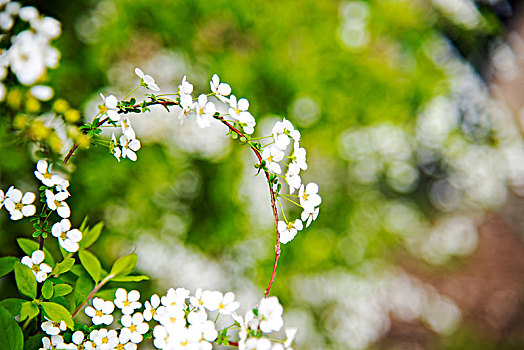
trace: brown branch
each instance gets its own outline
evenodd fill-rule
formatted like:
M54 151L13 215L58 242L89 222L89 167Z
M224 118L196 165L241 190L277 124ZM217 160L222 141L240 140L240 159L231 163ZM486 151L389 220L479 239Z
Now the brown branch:
M272 275L268 286L264 293L265 297L267 298L275 278L278 261L281 253L280 244L280 234L278 230L278 214L276 204L276 197L270 180L270 176L268 172L264 170L269 187L271 201L271 205L275 222L276 239L275 252L275 257ZM219 120L224 124L232 131L241 137L247 138L243 133L234 127L228 122L224 120L222 116L215 116L215 118ZM262 162L262 157L258 149L250 144L249 145L257 157L260 163Z
M107 276L97 285L94 288L90 293L84 302L80 305L77 308L72 315L73 319L76 315L85 305L98 291L100 288L112 278L116 276L112 275L114 274L110 274Z
M265 171L264 170L268 184L271 200L271 206L273 213L275 225L276 238L275 251L275 257L273 269L269 284L264 294L267 299L275 278L279 258L281 253L280 244L280 234L278 230L278 214L276 204L276 196L271 183L269 172ZM248 138L243 133L228 122L220 115L214 115L215 119L219 120L228 127L231 131L236 133L239 137L243 137L247 140ZM178 101L162 101L157 100L145 103L147 107L154 105L161 105L167 108L167 106L179 105ZM75 150L78 148L78 144L75 144L68 153L64 160L63 164L65 165L74 154ZM249 143L248 143L260 162L262 165L262 157L258 149ZM105 118L98 123L97 127L101 126L110 118ZM134 109L142 107L141 104L136 104L128 108ZM118 113L124 113L126 110L119 110Z

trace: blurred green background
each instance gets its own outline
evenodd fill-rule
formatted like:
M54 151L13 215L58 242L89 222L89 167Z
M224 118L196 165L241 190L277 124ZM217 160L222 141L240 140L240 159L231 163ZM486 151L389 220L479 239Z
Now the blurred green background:
M288 117L302 133L301 145L307 150L309 168L302 176L303 183L318 182L323 200L318 220L284 247L272 293L284 304L286 326L298 326L297 349L522 349L524 345L524 250L518 224L508 219L509 208L518 208L524 183L524 147L517 115L494 98L488 84L520 61L507 41L512 22L511 5L504 1L437 0L315 1L212 1L138 0L23 1L62 22L62 36L53 43L62 53L60 67L46 76L56 95L69 101L90 123L100 101L99 92L122 97L136 85L135 66L154 77L163 92L174 92L185 74L197 93L209 91L209 80L214 73L232 86L235 96L248 98L257 123L256 135L268 135L275 120ZM180 126L176 114L155 109L131 119L143 146L135 163L115 160L103 146L77 151L70 181L72 224L78 226L86 215L91 224L104 220L104 234L94 248L106 268L118 257L135 249L139 256L138 270L153 277L149 282L128 285L147 296L171 287L208 288L233 291L246 309L261 297L270 277L274 255L273 223L265 179L255 174L253 153L228 139L220 124L202 131L190 122ZM32 150L26 142L10 143L11 124L1 118L0 189L10 186L37 191ZM0 255L18 255L15 237L30 236L30 223L11 222L5 212L0 215ZM0 288L3 297L14 293L13 281L3 277ZM288 206L288 217L298 217L300 212Z

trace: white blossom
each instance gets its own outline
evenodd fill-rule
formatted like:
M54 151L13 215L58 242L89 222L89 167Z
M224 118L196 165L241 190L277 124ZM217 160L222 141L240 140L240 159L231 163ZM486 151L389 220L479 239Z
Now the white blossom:
M133 161L137 161L137 156L135 152L139 150L141 148L141 144L139 140L138 139L134 139L128 138L125 134L120 137L120 144L122 147L122 158L127 158Z
M273 138L276 145L284 151L290 143L290 138L296 142L300 141L301 136L299 131L295 129L291 122L284 118L282 122L278 120L273 127L272 132Z
M280 241L283 245L291 241L295 237L298 232L299 231L303 229L303 224L301 220L297 219L293 222L291 222L287 223L283 221L279 220L278 225L278 230L280 234Z
M116 330L108 330L104 328L97 331L93 336L94 331L90 334L90 338L96 345L98 350L113 350L119 343L118 335Z
M282 313L283 315L283 309L279 302L277 297L274 296L270 297L261 299L259 304L258 311L258 315L260 319L260 327L261 331L265 333L269 333L274 331L279 332L283 325Z
M274 145L271 145L263 150L261 157L266 161L266 165L269 171L280 175L282 171L279 162L284 158L285 154L280 148Z
M48 208L54 211L56 210L58 215L63 218L69 218L71 213L68 205L64 200L69 196L64 192L59 192L55 194L50 190L46 190L45 193L46 197L46 201Z
M299 174L300 170L300 168L293 162L288 165L288 170L286 174L285 175L285 180L289 187L289 191L291 194L295 192L295 190L299 189L302 183L301 184L301 179Z
M307 221L306 224L306 228L307 226L308 228L312 221L316 220L318 216L319 212L319 208L317 207L313 212L309 212L305 210L301 213L301 220L303 221Z
M310 183L306 185L308 186L301 185L299 191L299 196L300 204L304 210L310 213L314 212L316 207L320 205L322 200L318 193L319 189L317 183Z
M19 190L11 186L5 195L4 204L5 208L9 211L11 216L11 220L21 220L24 216L26 217L34 215L36 211L36 207L32 204L36 198L35 194L31 192L27 192L24 194Z
M200 94L197 101L196 103L195 101L194 108L196 111L196 121L199 127L202 128L209 127L216 111L216 108L213 102L210 102L205 94Z
M120 162L120 158L122 154L122 151L120 147L118 147L118 143L117 141L114 133L112 133L112 136L110 146L110 151L115 157L118 161L119 162Z
M86 315L92 318L92 323L96 325L104 324L109 326L113 321L113 316L112 314L114 310L115 305L110 301L106 301L100 298L95 297L92 302L93 306L89 306L85 308Z
M120 341L122 344L126 343L130 341L136 344L140 343L143 339L143 335L149 330L149 325L144 322L144 316L140 313L136 313L131 316L130 314L124 314L121 319L121 322L124 327L121 329L119 337Z
M104 100L104 104L97 106L99 107L99 111L101 115L106 115L113 121L119 121L120 118L117 107L118 102L117 98L113 95L110 95L106 97L105 98L103 94L100 94L101 98Z
M21 259L21 263L29 267L32 271L36 278L37 282L41 283L46 280L47 274L51 272L52 268L47 264L43 262L45 258L45 253L41 250L37 250L32 253L31 257L25 256Z
M134 129L133 129L129 119L130 118L126 117L121 119L120 123L123 135L124 134L129 139L135 139L136 137L136 135Z
M153 294L150 298L151 302L147 301L145 303L145 309L143 313L144 319L147 321L151 321L149 320L153 319L157 320L158 316L157 315L157 309L160 305L160 298L157 294Z
M70 230L71 224L68 219L63 219L59 222L55 223L52 227L51 231L53 236L58 238L59 243L62 248L69 252L74 252L78 251L79 247L78 243L82 238L82 233L77 229Z
M125 289L119 288L115 293L115 297L114 304L121 310L123 314L132 314L136 308L137 309L141 307L141 303L139 302L140 294L137 290L133 290L128 293Z
M214 74L211 81L210 82L211 90L215 95L218 99L225 103L229 100L227 98L231 93L231 88L228 84L223 82L221 83L219 78L217 74Z
M48 321L43 322L41 326L42 330L48 334L49 335L57 335L62 331L66 331L67 327L64 321L59 322L59 323L51 321L46 318L47 320Z
M247 111L249 107L249 103L247 99L241 98L237 103L237 99L235 95L231 95L229 101L229 115L233 118L237 120L242 126L245 133L250 134L254 133L254 128L256 124L255 118L253 117L251 113Z
M140 77L141 81L143 81L147 88L154 91L159 91L160 89L156 83L155 82L154 78L149 75L145 74L144 74L142 70L138 68L135 68L135 74Z

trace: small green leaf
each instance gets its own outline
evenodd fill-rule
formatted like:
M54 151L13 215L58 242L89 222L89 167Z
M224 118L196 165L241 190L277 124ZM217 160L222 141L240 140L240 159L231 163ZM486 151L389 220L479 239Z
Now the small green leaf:
M37 282L35 276L30 268L18 261L14 265L15 274L15 278L18 289L20 293L34 300L36 297Z
M137 260L137 256L135 253L131 253L120 258L114 263L111 269L110 274L114 275L115 277L124 276L128 275L133 269L135 267Z
M62 274L70 270L74 266L75 260L74 258L67 258L61 262L57 265L58 267L57 274Z
M0 258L0 277L1 277L9 273L14 269L14 265L16 261L19 261L19 259L15 257L6 256L8 257L4 257Z
M50 299L53 295L53 283L49 280L47 280L43 283L42 288L42 295L44 298L45 299Z
M19 238L18 237L17 242L20 247L27 255L31 256L34 251L39 250L39 243L33 240L25 238ZM45 257L44 261L50 265L50 266L54 266L55 265L55 261L53 257L49 251L45 248L44 249Z
M87 228L87 224L88 216L86 216L82 222L79 228L78 228L82 233Z
M100 279L101 265L98 259L95 255L90 252L86 250L80 250L78 253L82 265L97 284Z
M79 244L81 249L82 248L87 248L94 244L99 237L102 231L103 227L103 222L99 222L94 226L88 229L84 229L84 231L80 230L83 233L83 237Z
M76 285L74 289L74 292L75 302L77 306L87 299L87 297L93 288L93 284L90 279L84 271L84 274L80 275L78 279L77 280Z
M37 334L28 338L25 343L24 346L23 350L28 350L41 349L42 347L42 338L47 335L44 333L40 333L42 334Z
M150 279L148 276L144 275L127 275L129 276L117 277L110 279L115 282L137 282Z
M66 324L72 331L74 327L74 323L72 319L71 314L65 307L56 303L48 302L42 302L41 305L44 312L50 320L55 322L59 322L63 320Z
M72 292L73 289L72 286L71 286L67 284L58 284L54 286L54 294L53 294L55 297L62 296L66 295Z
M9 312L2 307L0 307L0 349L5 350L23 350L23 334L18 324L14 319L9 313Z
M25 320L27 319L31 320L32 319L38 315L40 311L37 305L34 303L30 301L25 301L21 306L20 316L19 321L20 319L20 322Z
M0 301L0 307L2 307L6 309L12 316L16 316L20 314L21 306L24 301L25 303L24 299L13 298L9 298Z

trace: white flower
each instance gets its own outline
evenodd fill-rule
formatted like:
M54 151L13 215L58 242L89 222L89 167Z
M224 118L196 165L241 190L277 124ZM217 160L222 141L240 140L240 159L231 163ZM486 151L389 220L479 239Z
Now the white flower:
M314 212L316 207L320 205L322 200L318 193L318 185L315 183L310 183L306 185L308 186L301 185L299 191L299 196L300 204L304 209L306 211L310 213Z
M96 325L104 324L109 326L113 321L113 315L111 315L114 310L114 304L110 301L106 301L100 298L96 297L92 300L93 307L89 306L85 308L86 315L92 318L92 323Z
M279 303L278 298L274 296L270 297L261 299L258 310L258 315L260 319L260 327L261 331L265 333L269 333L273 331L279 332L283 325L283 321L282 317L283 311L283 307Z
M271 350L271 342L269 339L265 338L250 338L246 341L244 349L247 350Z
M41 350L44 349L44 350L51 349L57 349L61 348L64 343L63 337L59 335L52 335L50 340L48 337L46 337L42 338L43 349L42 347Z
M114 302L116 306L120 309L123 314L132 314L136 308L137 309L141 307L141 303L139 302L140 294L137 290L133 290L128 293L125 289L119 288L115 293L115 298Z
M65 331L67 327L64 321L62 321L59 323L48 320L44 322L43 322L41 326L42 330L45 332L49 335L58 335L61 331Z
M121 319L121 323L125 327L121 329L119 339L122 344L126 343L130 341L134 343L139 343L143 340L143 336L149 329L149 325L144 322L144 316L140 313L135 313L134 315L124 314Z
M36 198L35 194L31 192L26 192L23 196L21 191L11 186L5 195L4 204L6 209L10 212L11 220L21 220L24 216L26 217L34 215L36 211L36 207L32 204Z
M97 350L113 350L119 343L118 335L116 330L108 330L103 328L93 335L94 331L90 334L90 338L97 346Z
M54 174L50 173L49 168L47 161L43 160L39 160L36 167L37 169L34 173L36 178L40 180L44 185L50 187L54 186L60 182L63 178L57 175L52 175Z
M49 190L45 191L47 205L50 209L54 211L56 210L59 216L63 218L69 218L71 213L68 205L64 200L69 196L64 192L60 192L56 194Z
M55 223L52 227L51 231L53 236L57 237L60 245L64 249L69 252L74 252L78 251L79 247L78 243L82 238L82 233L77 229L70 230L71 224L68 219L63 219L59 222Z
M190 95L193 91L193 85L186 80L186 76L184 76L181 83L178 87L179 93L180 96L185 95Z
M298 232L299 231L303 229L303 224L301 220L297 219L293 222L290 222L286 224L285 222L280 220L278 223L278 230L280 233L280 241L282 244L286 244L294 238Z
M161 298L162 305L166 307L171 309L175 309L184 310L186 307L186 299L189 297L190 291L184 288L176 288L178 289L169 288L165 296Z
M297 332L297 328L293 327L292 328L288 328L285 330L286 338L285 343L284 341L284 346L286 349L290 347L295 337Z
M214 74L211 81L210 82L211 89L212 91L218 99L225 103L227 102L227 98L231 93L231 87L226 83L220 83L220 80L217 74Z
M285 180L289 187L289 190L291 194L296 190L300 188L301 184L301 179L299 173L300 169L297 164L296 164L292 162L288 166L288 171L285 176Z
M300 132L294 129L294 127L290 121L284 118L282 122L278 121L275 124L272 130L273 138L277 146L283 150L285 150L289 144L291 137L297 143L300 139Z
M209 102L205 94L200 94L197 101L194 106L196 113L196 121L200 128L210 127L211 123L211 120L213 120L213 116L216 112L216 108L213 102Z
M149 75L144 74L142 70L138 68L135 68L135 74L140 77L141 81L145 84L147 88L154 91L158 91L160 90L158 86L155 82L154 78Z
M223 298L223 294L219 291L209 291L207 290L202 292L201 299L205 308L210 311L214 311L218 309L221 302Z
M262 153L262 158L266 161L266 165L269 170L270 171L277 174L281 174L281 168L279 162L284 158L285 154L280 148L272 144L270 147L264 149Z
M37 250L32 253L31 257L25 256L21 259L21 263L29 267L32 271L36 278L37 282L41 283L46 280L47 274L51 272L52 268L47 264L43 262L45 257L44 251Z
M239 308L240 305L238 301L234 301L235 296L233 292L229 292L224 295L224 296L218 307L218 309L219 313L228 315L232 313Z
M192 306L203 310L204 308L204 303L202 299L202 295L203 291L202 288L197 288L196 293L195 291L195 296L190 296L190 303Z
M135 131L134 130L131 125L130 121L128 117L125 117L120 121L122 132L128 139L135 139L136 137Z
M46 68L56 62L49 62L53 55L54 48L50 47L48 39L40 35L29 30L25 30L17 35L13 39L13 43L8 51L10 67L13 72L21 83L25 85L32 85L46 72Z
M143 313L144 319L148 321L150 321L153 317L153 319L157 320L157 308L159 307L160 303L160 297L156 294L155 294L150 297L151 302L147 301L145 303L145 309Z
M36 98L42 101L47 101L51 99L54 95L54 91L51 87L43 85L35 85L37 86L33 86L30 90L31 94Z
M306 221L307 219L306 226L308 228L312 221L316 220L316 219L318 216L319 212L319 208L317 207L313 212L309 212L305 210L303 211L301 215L301 219L302 221Z
M122 156L123 158L127 158L133 161L137 161L137 156L135 152L139 150L141 148L141 144L139 140L137 139L132 139L128 138L125 134L120 137L120 144L122 147Z
M180 95L180 104L181 110L178 116L181 125L182 124L183 124L187 118L195 112L196 105L193 101L191 95L183 94L185 95Z
M116 139L114 132L112 135L110 146L110 152L114 155L116 159L120 162L120 159L122 152L120 147L118 147L118 143Z
M53 175L57 177L56 178L55 183L56 181L56 189L59 193L63 193L68 196L69 198L70 194L67 189L68 188L70 184L69 181L62 176L60 175Z
M153 336L154 338L153 343L156 348L161 349L166 349L170 343L169 335L165 327L160 325L158 325L154 327L153 332Z
M250 134L254 133L254 128L256 124L255 118L253 117L251 113L247 111L249 107L249 103L247 99L241 98L237 103L237 99L235 95L231 95L229 101L230 106L229 111L229 115L238 121L242 126L245 133Z
M294 142L294 151L292 157L291 155L291 159L300 169L304 170L307 170L308 166L306 162L306 151L304 148L300 147L298 142Z
M103 94L100 94L101 98L104 100L104 104L97 106L99 107L99 111L101 115L106 115L113 121L119 121L120 118L118 112L117 106L118 102L117 98L113 95L110 95L106 97L105 98Z

